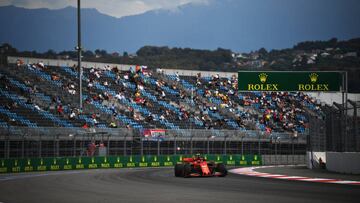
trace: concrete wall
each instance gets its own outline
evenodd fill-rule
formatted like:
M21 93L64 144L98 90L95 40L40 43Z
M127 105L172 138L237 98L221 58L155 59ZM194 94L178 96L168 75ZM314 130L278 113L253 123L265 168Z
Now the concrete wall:
M8 56L7 60L9 64L14 64L18 61L16 60L21 60L26 64L40 63L41 62L49 66L64 66L71 67L75 65L77 65L77 61L71 60L50 59L33 58L27 57L16 57ZM82 66L85 68L93 68L91 67L102 69L108 69L104 67L109 67L110 69L114 67L116 67L120 70L129 70L131 66L132 67L135 67L135 65L120 64L104 63L94 62L90 62L82 61Z
M177 73L182 76L195 76L199 73L201 73L201 76L204 77L209 77L217 74L221 77L225 77L229 78L234 75L237 77L238 73L236 72L224 72L208 71L190 70L169 69L168 69L161 69L164 73L166 74L173 75L176 73ZM159 71L160 69L156 69Z
M319 161L319 159L320 157L325 164L327 160L326 153L327 152L312 152L312 153L308 151L306 155L306 164L307 168L311 169L314 168L320 168ZM312 158L311 160L311 156L312 154Z
M344 173L355 174L360 174L360 152L326 152L327 162L326 161L326 166L327 170L334 172Z
M301 165L305 164L306 157L304 156L306 155L262 155L262 161L263 165Z
M57 66L72 66L77 65L77 61L72 60L50 59L37 58L23 57L18 57L8 56L7 60L9 64L15 64L19 59L21 60L26 64L30 64L42 62L46 65ZM221 77L231 77L232 75L236 75L237 77L237 72L225 72L203 71L192 70L170 69L161 69L167 74L173 74L178 73L179 75L188 76L195 76L200 72L204 77L207 76L211 76L217 74ZM120 64L104 63L94 62L90 62L82 61L82 66L86 68L91 68L91 67L103 69L103 68L108 66L111 68L116 66L118 69L123 70L129 70L131 66L132 67L134 67L137 65Z

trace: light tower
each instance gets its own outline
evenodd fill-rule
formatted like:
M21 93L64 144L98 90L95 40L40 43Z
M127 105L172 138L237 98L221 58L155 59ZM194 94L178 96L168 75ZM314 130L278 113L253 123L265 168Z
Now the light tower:
M82 51L81 42L81 11L80 0L77 0L77 14L78 30L77 35L78 33L78 44L75 49L78 51L78 58L79 76L79 108L81 111L83 107L82 102L82 82L83 70L81 64Z

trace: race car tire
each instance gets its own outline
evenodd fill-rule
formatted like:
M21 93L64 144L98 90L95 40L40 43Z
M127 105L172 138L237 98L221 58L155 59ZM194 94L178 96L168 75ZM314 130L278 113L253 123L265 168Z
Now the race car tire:
M182 177L183 175L184 169L184 165L182 164L176 164L174 169L175 173L175 177Z
M220 172L221 175L218 176L223 177L224 177L226 176L228 172L224 164L222 163L218 163L216 166L216 172Z
M184 164L183 169L183 176L184 178L189 177L190 177L191 171L192 171L191 166L190 164Z

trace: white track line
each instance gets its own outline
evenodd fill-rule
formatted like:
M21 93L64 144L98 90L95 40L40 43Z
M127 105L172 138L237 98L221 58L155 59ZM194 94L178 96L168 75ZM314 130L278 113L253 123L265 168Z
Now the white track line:
M314 178L299 176L291 176L278 174L274 174L258 172L254 171L256 169L264 168L281 167L285 167L285 165L280 165L276 166L266 166L252 167L238 168L229 170L229 172L242 175L259 177L266 178L280 179L284 180L301 181L313 182L342 184L353 185L360 185L360 181L344 180L335 179L319 178Z
M54 175L71 174L83 173L82 172L82 171L61 171L57 172L46 173L30 174L22 174L10 175L6 175L0 176L0 182L3 181L13 180L22 179L37 177L49 176Z

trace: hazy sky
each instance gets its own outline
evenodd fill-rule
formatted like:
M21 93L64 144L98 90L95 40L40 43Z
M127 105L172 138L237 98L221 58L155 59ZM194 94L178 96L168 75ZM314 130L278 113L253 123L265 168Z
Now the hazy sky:
M133 53L144 45L179 47L187 47L199 49L215 49L219 47L230 49L239 52L257 50L263 47L269 50L276 49L290 48L302 41L317 40L328 40L334 37L344 40L360 37L360 0L82 0L82 8L92 8L83 10L83 41L87 48L92 50L99 48L111 51L127 51ZM76 8L60 9L69 6L76 7L77 0L0 0L0 6L14 5L12 6L27 8L27 10L8 7L4 7L0 13L0 24L8 29L0 29L0 42L9 42L21 50L68 50L73 48L76 41ZM44 27L54 32L50 35L42 31ZM43 9L31 10L31 8L45 8L58 10L51 10ZM32 30L30 33L22 30ZM93 8L102 13L96 12ZM48 15L45 19L43 15Z
M81 3L83 8L96 8L100 12L112 16L116 17L120 17L139 14L149 11L159 9L167 9L172 10L179 6L190 3L201 4L208 4L211 0L82 0ZM0 6L4 6L13 5L18 7L31 8L41 8L58 9L63 8L69 6L77 6L77 0L0 0Z

